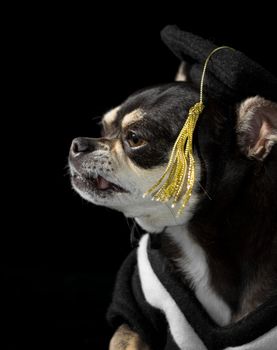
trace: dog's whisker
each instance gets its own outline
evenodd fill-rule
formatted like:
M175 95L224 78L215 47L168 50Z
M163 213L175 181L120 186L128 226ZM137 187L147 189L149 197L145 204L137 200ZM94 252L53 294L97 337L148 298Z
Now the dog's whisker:
M89 118L93 121L98 120L102 118L102 116L97 116ZM97 124L100 125L101 125L101 121Z
M211 196L209 194L205 188L203 187L199 181L197 181L197 182L203 191L205 195L210 199L208 200L212 200Z
M173 219L175 224L177 225L176 214L175 214L171 205L172 204L170 204L166 202L164 203L167 208L172 216Z

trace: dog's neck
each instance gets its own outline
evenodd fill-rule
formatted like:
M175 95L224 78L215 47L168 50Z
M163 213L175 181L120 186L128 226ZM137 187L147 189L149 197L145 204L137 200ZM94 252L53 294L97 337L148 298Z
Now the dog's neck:
M172 256L169 247L165 247L165 255L172 259L178 270L183 278L190 281L199 300L210 315L218 324L225 325L229 323L231 318L231 312L228 306L216 292L212 290L209 279L210 277L209 268L206 259L206 255L204 251L200 246L191 236L188 229L188 223L193 214L193 210L197 202L197 199L191 201L189 206L181 217L176 217L169 207L164 205L162 210L158 212L153 212L151 215L136 217L136 222L145 230L151 233L158 233L166 230L161 234L168 239L177 248L178 256Z
M174 214L169 207L164 207L161 211L157 212L157 211L152 212L154 213L149 213L146 215L135 217L136 222L137 222L142 229L149 233L158 233L162 232L166 228L170 228L179 227L185 225L186 221L182 218L176 218Z
M198 201L196 193L191 199L183 214L179 216L176 215L178 208L171 208L170 204L166 203L161 203L155 207L152 207L147 210L147 214L143 214L135 217L136 222L146 231L150 233L158 233L162 232L166 228L169 230L173 230L178 227L186 227L187 223L191 218L193 214L194 208Z
M197 186L196 186L190 199L181 215L177 215L179 207L182 205L181 200L178 202L174 208L172 208L170 202L156 202L154 206L153 203L150 199L150 204L144 203L144 209L142 215L129 215L135 217L136 222L146 231L150 233L158 233L164 231L165 228L172 230L177 227L186 227L187 224L192 217L196 206L199 202L199 192ZM195 183L200 183L201 174L201 169L200 162L197 155L195 155L195 159L196 175Z

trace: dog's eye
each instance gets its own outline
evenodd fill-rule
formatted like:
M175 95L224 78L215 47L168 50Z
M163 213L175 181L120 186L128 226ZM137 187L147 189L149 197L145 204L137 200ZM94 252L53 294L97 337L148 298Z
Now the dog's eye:
M145 144L146 142L145 140L141 138L134 132L133 131L129 131L127 135L126 140L128 144L131 148L139 147Z

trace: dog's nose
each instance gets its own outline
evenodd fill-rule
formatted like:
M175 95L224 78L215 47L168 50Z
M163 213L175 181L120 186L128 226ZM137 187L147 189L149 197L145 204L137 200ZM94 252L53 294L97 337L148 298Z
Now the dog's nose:
M70 149L72 156L74 156L75 157L81 154L91 152L95 149L95 146L93 142L89 142L89 140L88 138L78 137L80 138L75 138L72 142L71 147L71 151Z

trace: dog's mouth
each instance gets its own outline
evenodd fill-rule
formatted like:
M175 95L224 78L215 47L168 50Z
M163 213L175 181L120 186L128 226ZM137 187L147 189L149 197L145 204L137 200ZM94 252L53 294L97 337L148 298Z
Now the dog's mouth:
M81 189L90 190L92 190L99 193L110 193L115 192L124 193L129 192L120 186L107 180L103 177L99 175L96 177L89 176L85 176L75 173L72 176L72 181L75 186Z

